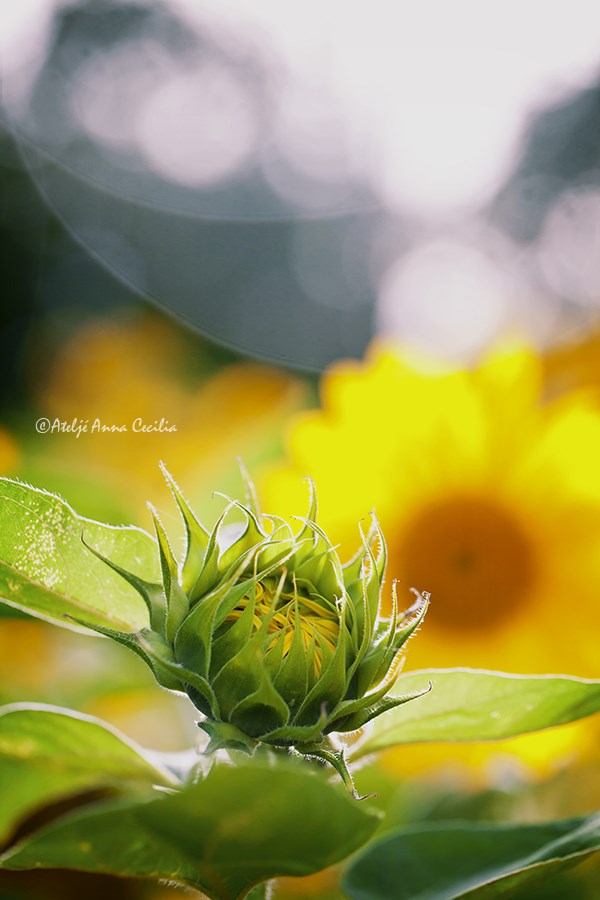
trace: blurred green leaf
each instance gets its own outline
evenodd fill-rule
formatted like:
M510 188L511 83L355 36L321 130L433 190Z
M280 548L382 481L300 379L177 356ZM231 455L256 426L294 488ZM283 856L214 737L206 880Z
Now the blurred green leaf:
M153 539L145 532L134 527L113 527L79 517L64 501L52 494L6 479L0 479L0 598L37 616L68 627L74 627L68 616L84 622L124 631L135 631L148 624L147 609L135 590L86 548L81 539L113 561L149 581L160 581L156 546Z
M547 875L552 877L582 861L600 848L600 815L596 815L563 821L520 826L476 823L444 823L397 831L373 843L357 855L346 872L343 882L344 889L351 900L449 900L460 897L479 898L512 895Z
M391 747L408 743L481 741L498 740L571 722L600 711L600 682L566 676L525 676L466 669L432 670L408 673L397 680L393 694L407 694L427 686L429 680L433 688L429 693L389 712L375 721L366 738L350 756L354 760Z
M269 887L267 882L262 882L255 887L251 889L247 895L247 900L269 900Z
M5 840L13 829L25 816L51 802L99 787L125 785L173 785L175 780L167 771L155 765L144 756L143 751L100 720L49 706L26 704L15 704L0 708L0 842Z
M346 857L370 838L379 821L378 814L351 798L343 787L331 785L301 762L279 761L277 765L253 760L234 766L215 764L204 781L172 794L149 800L143 798L106 802L71 815L51 825L8 851L0 860L0 864L8 869L71 867L90 871L173 880L198 888L218 900L243 897L253 885L279 875L307 876Z

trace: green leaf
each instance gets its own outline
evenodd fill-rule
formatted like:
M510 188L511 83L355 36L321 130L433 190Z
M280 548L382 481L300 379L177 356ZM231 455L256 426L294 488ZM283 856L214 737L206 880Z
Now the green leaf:
M142 750L100 720L50 706L34 704L14 704L0 708L0 842L4 841L15 826L27 815L48 803L88 790L106 786L133 785L174 785L175 779L144 757Z
M263 882L251 889L247 896L247 900L269 900L270 890L267 882Z
M370 838L379 821L377 813L351 799L343 787L331 785L300 761L276 760L276 764L252 759L243 765L214 765L205 780L178 792L149 800L135 799L106 802L65 817L12 848L0 860L2 868L71 867L90 871L173 880L200 889L217 900L243 897L253 885L279 875L307 876L346 857Z
M82 539L102 555L148 581L161 581L156 543L146 532L134 527L114 527L79 517L64 501L54 495L8 479L0 479L0 599L40 617L68 627L75 627L69 618L122 631L135 631L148 624L148 614L144 602L135 590L85 547Z
M394 687L394 695L404 695L427 686L430 681L433 687L427 694L389 712L374 722L372 729L350 757L354 760L394 746L411 743L483 741L499 740L567 723L600 711L600 682L567 676L526 676L465 669L436 670L432 669L407 674L399 678Z
M600 814L564 821L527 825L513 825L478 823L441 823L395 831L374 842L355 857L344 877L343 886L348 897L354 900L447 900L460 897L479 898L505 896L505 891L519 889L546 876L554 877L600 849Z

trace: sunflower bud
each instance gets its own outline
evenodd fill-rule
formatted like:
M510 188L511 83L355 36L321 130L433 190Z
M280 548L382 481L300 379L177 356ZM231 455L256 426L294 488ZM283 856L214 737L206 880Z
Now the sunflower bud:
M406 612L399 611L394 584L390 617L382 618L379 608L386 561L385 540L376 519L359 552L345 566L316 520L318 507L312 482L308 518L293 522L260 513L252 484L244 471L247 502L230 501L210 534L199 522L171 477L164 471L186 526L187 546L183 566L177 564L162 525L154 512L163 584L148 583L104 560L140 592L148 608L151 626L136 634L105 632L133 648L152 669L158 681L167 688L186 692L205 718L198 724L210 737L209 749L236 748L252 752L260 743L287 748L331 762L353 790L342 752L330 742L329 734L355 732L377 716L421 694L387 697L399 671L405 643L424 617L428 596L416 593L416 601ZM226 523L233 511L244 518L241 528Z

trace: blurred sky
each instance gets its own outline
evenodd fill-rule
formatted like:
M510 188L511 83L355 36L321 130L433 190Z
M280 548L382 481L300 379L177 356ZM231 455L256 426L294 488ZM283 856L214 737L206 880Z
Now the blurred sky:
M535 114L565 104L598 80L600 71L600 6L592 0L505 2L348 3L337 0L289 4L268 0L172 0L164 4L200 41L198 54L164 20L161 31L148 20L135 35L117 35L99 52L53 60L70 115L101 155L72 151L73 123L59 117L44 123L39 105L22 127L35 146L52 151L63 167L60 186L33 157L28 161L65 223L112 272L212 336L244 352L315 370L341 355L359 355L374 330L395 335L409 344L465 362L503 335L515 333L543 344L557 340L569 325L595 316L600 302L598 259L600 194L595 186L561 185L535 240L524 245L490 216L489 209L517 170ZM6 69L5 102L17 118L27 104L48 50L54 0L25 0L0 7L0 41ZM228 327L197 291L199 268L209 284L222 284L237 260L218 260L224 244L258 263L243 276L243 297L230 299ZM105 205L108 195L144 205L144 222L123 232L123 212ZM209 245L198 229L209 220L230 223L194 268L190 260L197 245ZM101 185L102 196L78 194L63 182L65 171L84 173L88 185ZM173 264L168 273L146 263L159 245ZM178 222L152 221L148 212L178 211ZM90 209L98 210L104 231L90 221ZM102 23L101 3L88 6ZM314 337L302 344L303 322ZM555 173L541 173L556 187Z
M249 5L242 0L225 0L218 4L192 0L173 0L187 14L218 16L241 27L244 20L258 26L305 80L331 91L357 132L358 150L365 149L388 201L411 206L416 212L447 213L470 203L480 204L508 173L525 117L543 101L583 84L600 66L600 7L592 0L555 0L551 4L538 0L481 3L476 0L455 0L450 4L435 0L413 3L378 0L369 4L330 0L294 5L264 0Z
M331 93L352 133L356 152L366 151L388 200L410 205L420 213L449 213L470 203L480 204L508 173L525 118L543 100L558 97L587 81L600 67L600 6L593 0L556 0L551 4L539 0L481 3L476 0L456 0L451 5L429 0L416 4L375 0L368 5L337 0L316 0L298 5L261 0L249 4L242 0L169 0L191 24L216 21L276 49L305 83ZM25 49L37 56L36 42L43 42L52 10L60 5L56 0L23 0L0 7L0 45L8 70L23 63ZM183 83L172 85L173 95L186 89ZM161 135L147 135L158 143Z

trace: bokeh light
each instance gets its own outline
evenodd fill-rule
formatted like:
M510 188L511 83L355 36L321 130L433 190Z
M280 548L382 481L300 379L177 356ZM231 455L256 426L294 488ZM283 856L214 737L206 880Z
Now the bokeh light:
M295 13L267 0L249 6L235 0L218 5L188 1L116 4L110 0L57 4L38 5L6 13L6 102L19 150L34 182L62 222L112 276L230 347L280 363L318 371L341 356L361 357L373 333L379 330L464 363L508 332L545 347L595 315L592 226L598 166L594 151L562 157L560 147L587 147L582 114L574 113L597 83L600 49L596 36L597 7L588 0L554 5L551 14L542 3L493 5L485 10L471 0L462 0L450 10L429 2L413 8L382 4L378 14L332 0ZM436 299L422 280L426 260L461 298ZM290 321L305 322L306 328L289 328Z
M549 289L558 295L584 308L597 308L600 304L600 191L593 190L566 193L551 210L544 224L537 249L539 263Z
M446 240L440 240L419 246L398 261L384 277L381 294L380 313L382 330L388 334L394 334L406 344L425 350L433 350L444 356L455 354L461 359L480 350L502 331L508 285L501 269L475 248Z

